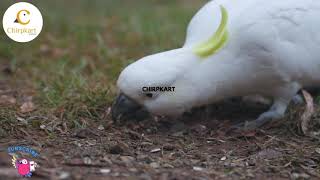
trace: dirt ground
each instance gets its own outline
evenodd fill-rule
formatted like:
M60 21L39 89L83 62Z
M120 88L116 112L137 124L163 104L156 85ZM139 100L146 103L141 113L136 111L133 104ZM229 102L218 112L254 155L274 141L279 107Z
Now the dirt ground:
M159 179L163 180L170 179L286 179L320 179L320 144L319 139L302 135L300 124L300 118L305 109L304 105L291 107L285 119L279 122L275 122L259 130L248 132L240 132L230 131L231 125L244 120L252 119L265 110L268 106L255 103L245 102L235 99L212 106L195 110L192 115L187 115L179 120L158 119L154 118L139 122L135 121L115 124L110 120L110 107L105 107L105 112L100 122L90 123L86 128L78 129L68 129L58 118L52 126L56 129L54 134L49 132L47 127L37 130L26 127L23 123L5 127L11 129L10 134L0 139L0 179L19 179L17 172L11 164L11 157L7 152L7 147L21 145L30 147L40 152L40 157L32 159L40 165L31 179ZM24 117L28 121L46 117ZM9 94L14 92L5 91L3 87L1 92ZM317 114L313 116L312 120L318 120Z

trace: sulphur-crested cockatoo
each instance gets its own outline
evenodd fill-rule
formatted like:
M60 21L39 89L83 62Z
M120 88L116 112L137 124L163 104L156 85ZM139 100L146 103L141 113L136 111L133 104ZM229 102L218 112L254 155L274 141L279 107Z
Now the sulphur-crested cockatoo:
M195 16L191 21L187 30L187 36L184 46L181 48L145 57L125 68L120 75L117 84L120 90L120 94L113 106L113 118L120 118L135 111L139 111L142 107L155 115L178 116L192 108L210 104L231 97L238 97L250 95L260 95L274 99L270 110L260 115L256 120L248 124L254 127L261 126L270 120L282 118L289 103L302 87L309 87L320 86L320 1L314 0L215 0L207 3ZM174 87L174 91L160 91L158 87Z

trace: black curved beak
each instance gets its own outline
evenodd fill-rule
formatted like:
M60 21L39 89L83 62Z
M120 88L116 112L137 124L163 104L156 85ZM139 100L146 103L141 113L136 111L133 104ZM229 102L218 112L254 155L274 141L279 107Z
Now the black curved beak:
M113 104L111 112L113 121L118 122L118 121L127 120L143 120L149 116L149 114L147 110L142 106L132 100L122 93L120 93Z

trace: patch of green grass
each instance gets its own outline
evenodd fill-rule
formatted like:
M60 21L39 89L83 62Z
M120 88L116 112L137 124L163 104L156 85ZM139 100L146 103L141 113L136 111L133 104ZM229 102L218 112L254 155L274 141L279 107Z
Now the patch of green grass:
M15 114L15 108L11 107L6 107L0 106L0 138L5 137L6 137L12 128L14 128L15 124L17 124L17 122Z
M86 59L81 59L77 66L73 65L68 59L62 59L57 61L54 67L50 67L52 71L49 76L46 76L40 79L38 88L40 93L37 99L37 102L50 111L56 116L72 122L73 126L77 126L79 118L86 118L92 120L99 120L101 114L112 101L113 94L111 90L113 85L106 83L104 84L89 80L90 77L84 75L87 64L88 66Z

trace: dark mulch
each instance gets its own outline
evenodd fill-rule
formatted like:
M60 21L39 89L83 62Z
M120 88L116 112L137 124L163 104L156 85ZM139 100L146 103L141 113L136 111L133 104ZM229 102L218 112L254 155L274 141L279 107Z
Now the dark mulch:
M205 109L201 109L179 121L155 119L138 122L131 122L115 125L109 120L104 119L99 123L93 123L90 127L78 130L61 130L51 134L43 130L30 130L22 128L15 128L9 136L0 140L0 176L6 179L15 178L16 172L12 166L10 157L6 152L6 147L16 145L23 145L32 147L40 152L41 157L34 159L40 166L34 175L33 179L165 179L289 179L320 179L320 144L319 140L301 135L299 124L299 117L305 107L295 107L290 109L287 116L283 121L273 123L260 130L242 133L229 131L231 125L241 119L252 119L267 108L262 105L249 105L237 100L233 100Z

